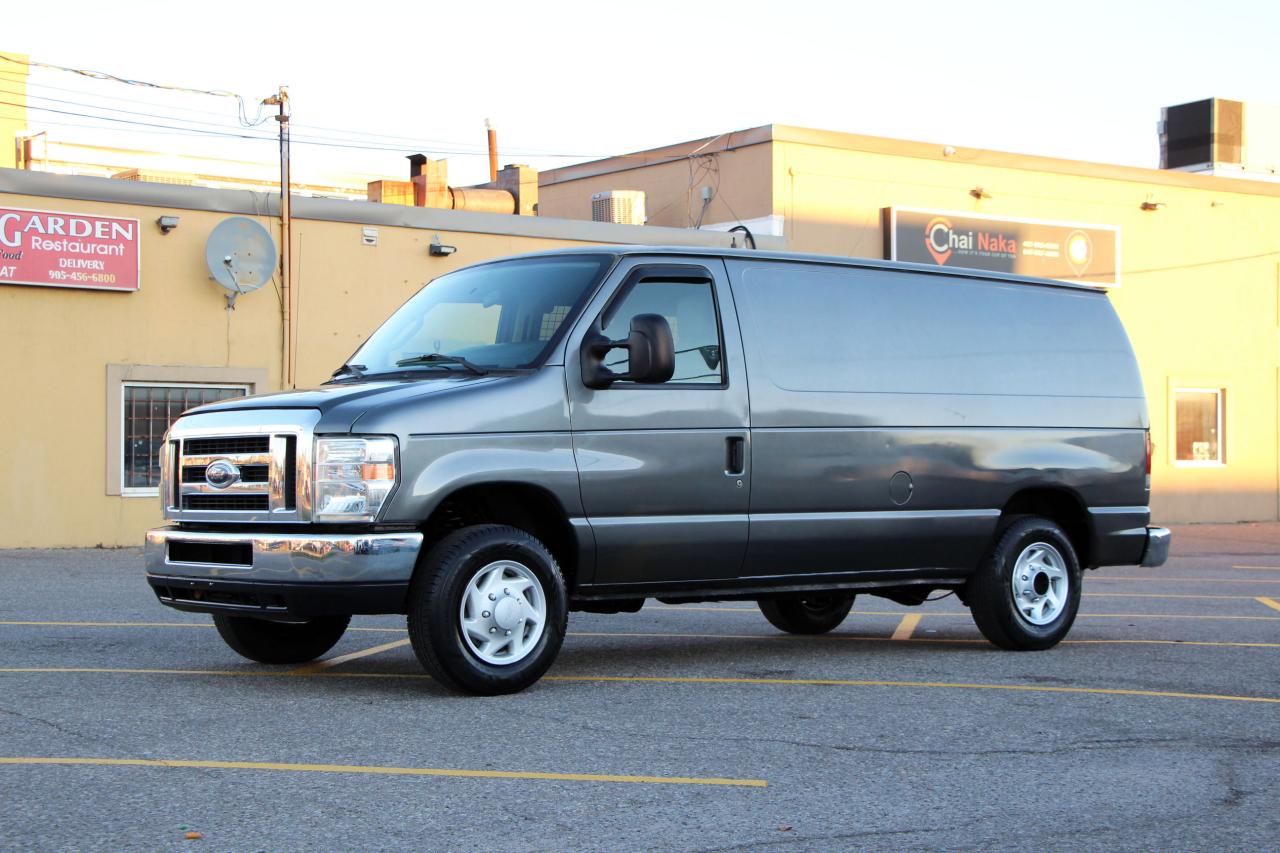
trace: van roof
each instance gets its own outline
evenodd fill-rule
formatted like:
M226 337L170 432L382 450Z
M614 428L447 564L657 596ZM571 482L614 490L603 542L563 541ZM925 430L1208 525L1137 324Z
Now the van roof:
M1060 288L1105 294L1104 288L1083 283L967 268L944 268L919 263L780 251L705 247L634 245L612 245L608 246L590 246L545 250L492 259L481 263L492 263L515 259L575 254L609 254L617 256L659 255L668 256L718 257L729 259L811 263L917 273Z

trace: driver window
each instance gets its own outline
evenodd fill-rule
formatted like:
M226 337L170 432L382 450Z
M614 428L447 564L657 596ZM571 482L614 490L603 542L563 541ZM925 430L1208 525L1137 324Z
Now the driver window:
M664 316L671 327L675 348L675 372L668 384L699 384L718 385L724 383L724 367L720 349L719 327L711 283L706 281L643 281L632 288L620 304L614 307L603 334L611 340L625 339L629 332L631 318L639 314L652 313ZM625 373L628 369L627 350L616 349L609 352L605 364L614 373Z

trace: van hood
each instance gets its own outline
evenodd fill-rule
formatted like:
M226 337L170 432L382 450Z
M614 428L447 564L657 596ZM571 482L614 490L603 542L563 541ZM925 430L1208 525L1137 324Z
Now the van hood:
M201 406L188 411L185 415L232 411L306 409L319 411L322 415L315 431L323 433L350 432L356 420L372 408L398 404L428 398L447 397L480 386L511 381L517 377L510 375L477 376L460 375L427 379L360 381L329 384L311 388L233 398Z

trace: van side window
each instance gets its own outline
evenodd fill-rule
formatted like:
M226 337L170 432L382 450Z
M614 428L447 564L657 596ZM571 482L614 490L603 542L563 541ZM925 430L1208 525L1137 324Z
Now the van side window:
M629 332L631 318L639 314L654 313L664 316L670 325L675 345L675 372L668 384L696 384L719 385L724 382L724 366L721 354L719 323L711 282L663 281L640 281L619 304L612 307L609 320L602 333L611 340L625 339ZM628 368L627 350L611 349L605 365L615 373L625 373Z

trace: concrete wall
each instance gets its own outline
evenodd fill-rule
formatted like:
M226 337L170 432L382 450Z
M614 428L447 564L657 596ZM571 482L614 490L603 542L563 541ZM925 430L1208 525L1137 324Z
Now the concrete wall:
M695 224L702 208L701 187L712 187L714 195L703 220L706 224L769 216L773 206L769 178L773 161L767 137L749 136L735 141L733 133L721 137L688 143L680 147L605 162L605 168L597 174L590 163L540 173L539 215L588 220L592 217L592 194L609 190L640 190L646 192L646 211L649 225L688 228Z
M108 468L118 471L120 437L118 400L121 379L258 383L255 392L281 388L282 334L280 302L272 284L238 299L235 310L228 312L223 290L210 280L204 253L208 233L228 216L252 213L279 240L278 198L243 191L209 190L11 171L0 171L0 206L137 218L141 221L142 290L123 293L0 284L0 362L3 366L3 414L0 425L0 521L0 547L138 545L146 528L161 522L156 498L113 495ZM367 203L294 198L293 250L298 387L320 383L396 308L428 280L461 266L520 252L603 243L689 243L729 245L727 235L397 207ZM153 223L160 214L178 214L180 225L166 236ZM449 257L431 257L426 249L435 237L458 250ZM377 227L379 246L362 245L363 227Z

